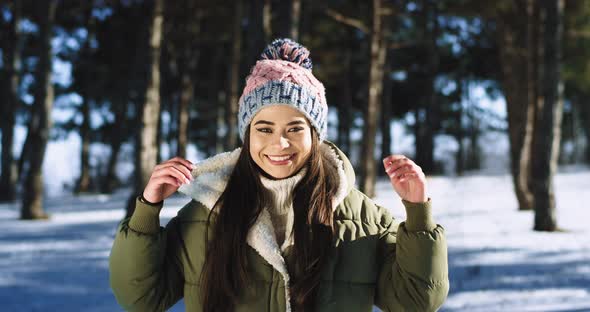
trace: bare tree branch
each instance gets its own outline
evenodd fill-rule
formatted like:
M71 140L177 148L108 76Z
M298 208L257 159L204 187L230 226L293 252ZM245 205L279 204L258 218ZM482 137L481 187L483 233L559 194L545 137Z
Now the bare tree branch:
M339 22L357 29L361 31L365 34L369 34L370 33L370 29L361 21L360 20L345 16L342 14L332 9L328 8L324 10L324 13L335 20Z

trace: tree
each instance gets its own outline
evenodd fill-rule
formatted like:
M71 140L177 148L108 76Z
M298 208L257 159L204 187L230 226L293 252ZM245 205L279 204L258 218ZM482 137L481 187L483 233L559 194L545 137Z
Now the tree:
M140 194L147 183L156 164L158 150L157 145L157 131L158 119L160 115L160 57L162 38L162 33L164 0L154 0L150 29L149 48L150 57L148 83L145 92L145 102L138 113L138 119L140 122L140 128L137 134L137 141L135 149L135 155L136 162L134 191L128 201L126 217L130 217L133 213L135 208L135 197Z
M250 69L254 64L270 39L271 34L270 31L270 1L264 0L254 0L248 2L249 4L248 25L246 33L248 39L247 42L247 56L243 63L244 67L242 71L242 77L246 76Z
M218 130L223 106L220 102L220 93L222 89L221 77L219 68L222 68L223 62L222 54L219 50L219 47L213 47L213 54L209 64L210 68L210 78L207 82L208 87L208 91L206 96L208 101L208 108L205 112L204 117L206 121L208 135L207 136L208 156L215 155L221 151L221 141L218 135Z
M392 79L390 75L392 64L391 66L392 60L391 53L387 53L384 67L383 82L383 92L381 104L381 117L380 115L382 141L381 144L381 159L386 158L392 152L391 143L391 131L392 109ZM382 176L387 173L383 170L379 170Z
M225 149L228 150L235 148L238 144L238 137L237 120L238 108L240 81L239 77L240 73L241 52L242 42L242 30L241 23L243 16L243 5L242 0L236 0L234 4L234 10L232 36L233 38L231 48L231 60L228 83L229 82L226 113L225 121L226 121L227 132L225 144Z
M371 29L370 58L368 93L369 97L368 104L364 120L363 137L363 143L361 151L361 167L362 177L360 181L360 189L368 196L372 198L375 194L376 168L375 153L377 125L379 121L378 117L382 99L383 81L384 66L387 52L387 43L384 36L383 6L381 0L373 0L372 13L373 11L373 23Z
M145 99L148 71L146 65L150 60L147 52L149 45L149 16L150 9L145 2L130 2L116 1L107 8L113 14L105 18L96 20L96 35L97 47L93 54L94 66L96 101L105 103L105 109L112 113L114 118L105 122L95 133L99 133L105 143L110 146L110 154L106 162L107 166L106 171L103 175L100 188L102 192L111 193L120 183L116 171L118 159L125 157L122 147L124 143L130 139L140 131L138 117Z
M171 3L166 6L166 23L164 40L165 48L163 52L163 67L163 75L168 78L163 79L163 90L167 90L163 96L163 102L170 102L172 120L170 124L176 123L176 147L175 156L186 157L186 150L189 139L188 127L191 108L195 102L195 96L196 76L202 49L201 42L205 41L201 30L203 22L203 16L211 13L199 6L197 2L188 0Z
M586 100L590 94L590 66L588 66L590 57L590 36L588 36L590 29L590 22L587 17L590 12L590 3L586 1L566 1L564 11L563 66L564 96L570 103L571 110L570 115L573 120L579 120L579 126L572 125L572 136L584 136L586 144L585 150L579 150L581 160L590 165L590 106ZM566 124L566 116L564 116L564 127Z
M30 140L30 144L36 148L30 150L28 157L29 167L24 181L23 194L23 200L21 210L21 219L47 219L48 215L44 212L42 200L43 200L43 183L42 166L51 127L51 118L50 114L53 105L54 93L53 85L51 79L51 72L52 56L51 43L52 33L58 1L56 0L43 1L37 8L40 17L39 28L39 59L35 79L36 83L35 96L35 101L32 108L27 140Z
M108 158L106 172L102 180L101 187L100 185L101 192L108 193L113 192L116 187L120 185L116 173L116 169L117 161L122 144L127 136L126 134L127 128L125 127L127 110L129 105L127 104L125 100L117 99L111 102L114 115L114 121L106 126L105 136L110 138L111 153Z
M561 132L561 125L563 106L563 90L561 76L561 48L563 25L563 0L546 0L541 3L541 11L544 17L542 42L543 46L543 54L541 80L543 84L542 96L537 103L535 121L535 135L532 153L536 156L532 158L532 183L535 200L535 216L534 229L538 231L557 231L557 224L555 212L556 203L552 180L556 170L559 151Z
M367 72L368 64L370 28L367 24L372 6L372 2L356 1L349 2L332 2L329 7L326 3L318 4L307 2L303 9L307 12L302 15L302 35L306 44L310 50L315 63L320 65L314 67L314 73L324 85L326 90L326 95L331 106L337 108L338 114L337 142L340 149L351 157L353 164L358 164L357 149L351 136L353 129L361 126L357 124L356 113L364 111L367 105Z
M439 53L436 41L439 36L439 16L438 1L426 0L421 1L422 8L419 18L421 25L424 42L426 50L426 66L423 73L424 85L424 96L422 101L416 106L414 111L415 119L414 131L415 137L415 150L416 148L415 162L422 167L423 171L428 174L435 172L434 155L434 141L435 129L438 123L437 106L437 99L438 97L435 85L435 80L439 70Z
M301 0L285 0L278 2L277 19L278 24L276 28L275 37L287 37L299 42L299 31L301 8Z
M20 81L19 66L20 68L20 52L17 47L20 47L20 32L18 27L21 17L21 0L14 0L12 3L12 16L8 26L6 39L3 42L2 51L5 77L6 81L4 85L6 100L2 102L0 109L2 116L0 119L0 127L2 135L2 140L1 144L2 148L1 169L2 174L0 178L0 201L11 201L15 199L17 179L16 163L12 151L16 113L16 109L19 105L18 88Z
M343 73L337 80L340 86L341 92L338 93L338 133L337 142L340 149L345 153L350 154L352 145L351 138L351 130L353 127L353 112L354 90L353 86L354 72L354 65L353 56L356 43L356 39L354 37L354 29L347 29L346 34L347 41L343 49L342 67Z
M82 99L81 107L83 119L80 129L81 143L81 158L80 175L75 188L75 193L89 192L91 182L90 169L90 138L91 134L90 117L91 102L95 99L91 91L92 87L92 67L90 63L93 59L91 58L92 48L92 42L95 38L96 19L93 14L93 1L89 1L84 4L84 14L86 23L87 35L80 52L80 57L81 61L78 65L78 78L80 81L80 91Z
M537 32L538 18L537 1L517 1L510 5L506 5L504 10L498 10L498 43L502 48L498 50L502 73L501 84L506 100L510 149L511 170L515 193L519 204L519 210L532 210L534 198L530 188L530 172L531 150L534 126L534 104L537 98L538 83L537 78L537 69L538 65L537 56ZM524 81L525 92L522 92L522 85Z

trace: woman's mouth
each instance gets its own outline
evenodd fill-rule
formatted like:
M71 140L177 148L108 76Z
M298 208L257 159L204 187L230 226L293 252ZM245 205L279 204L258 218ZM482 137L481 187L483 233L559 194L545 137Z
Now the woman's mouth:
M286 155L265 155L272 165L285 165L289 163L294 158L296 154L288 154Z

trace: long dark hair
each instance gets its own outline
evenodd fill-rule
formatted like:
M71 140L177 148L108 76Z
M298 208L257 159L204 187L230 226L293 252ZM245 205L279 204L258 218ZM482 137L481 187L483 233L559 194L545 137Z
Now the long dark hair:
M223 311L232 311L243 287L247 287L248 280L246 255L247 249L246 238L249 230L256 221L261 211L270 202L257 174L263 172L250 157L249 146L249 126L245 132L243 146L236 165L231 174L226 188L209 214L208 225L212 225L206 232L207 249L201 277L201 297L204 312ZM291 303L294 310L311 311L320 283L320 274L329 252L333 237L332 199L337 189L335 174L325 162L321 154L319 139L315 128L311 127L312 146L307 165L309 170L294 190L293 204L294 214L293 234L294 238L294 272L289 272L291 279Z

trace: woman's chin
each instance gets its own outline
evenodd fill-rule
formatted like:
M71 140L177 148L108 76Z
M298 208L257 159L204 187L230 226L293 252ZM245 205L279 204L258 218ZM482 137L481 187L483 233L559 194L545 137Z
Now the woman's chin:
M267 168L263 168L263 169L266 175L274 179L282 179L287 178L291 176L295 173L295 170L293 170L293 167L279 169L275 168Z
M290 174L288 173L273 171L270 172L266 171L267 175L273 178L274 179L283 179L289 177Z

